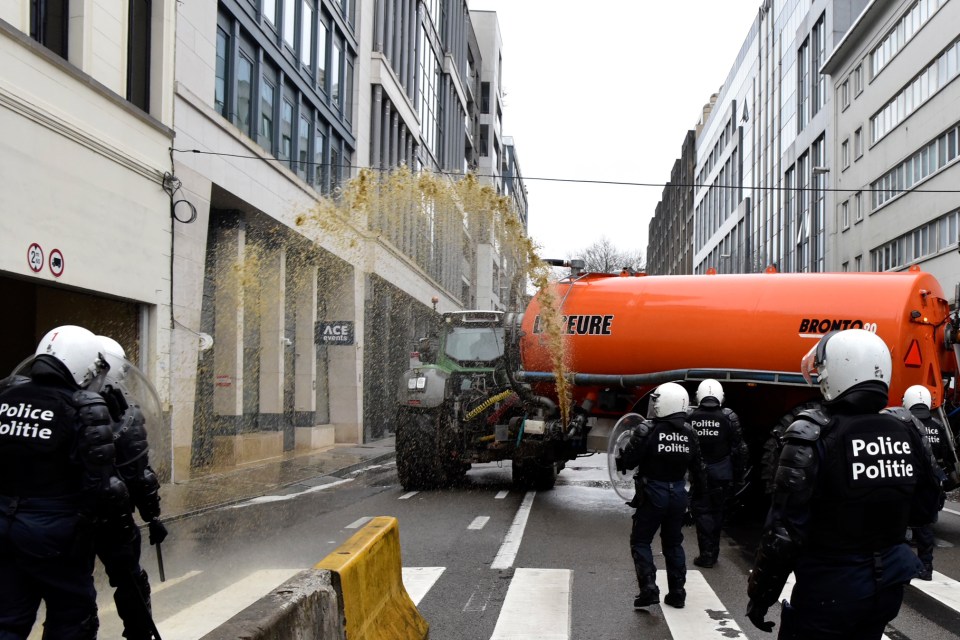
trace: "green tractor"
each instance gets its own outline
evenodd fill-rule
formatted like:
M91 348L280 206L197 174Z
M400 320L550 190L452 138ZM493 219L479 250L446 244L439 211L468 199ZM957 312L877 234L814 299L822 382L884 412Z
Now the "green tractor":
M515 332L520 325L514 315L495 311L461 311L441 314L433 335L419 340L419 360L404 374L399 391L396 427L396 456L399 479L405 490L415 490L447 487L462 480L472 464L512 460L513 483L520 488L548 489L553 487L558 473L566 461L585 451L585 437L571 438L554 417L557 409L549 399L533 395L527 387L514 382L513 373L517 367Z

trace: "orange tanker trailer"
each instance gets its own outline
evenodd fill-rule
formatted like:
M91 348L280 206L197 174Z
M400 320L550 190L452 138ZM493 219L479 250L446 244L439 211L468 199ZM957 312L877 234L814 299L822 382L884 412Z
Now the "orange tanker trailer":
M619 417L630 411L645 413L647 393L663 381L679 381L692 395L699 381L711 377L723 382L726 404L740 415L747 441L753 445L768 439L772 428L808 403L819 399L818 389L807 384L800 373L800 359L827 331L857 327L876 332L889 346L894 360L890 404L898 404L905 388L918 383L929 388L936 408L941 406L958 370L953 348L957 332L942 288L933 276L915 269L899 273L746 274L742 275L663 276L574 275L553 286L564 346L564 369L571 386L573 414L590 416L589 449L605 450L612 426ZM545 312L539 295L532 300L522 318L518 349L522 368L516 380L531 384L535 393L557 400L553 359L545 330Z

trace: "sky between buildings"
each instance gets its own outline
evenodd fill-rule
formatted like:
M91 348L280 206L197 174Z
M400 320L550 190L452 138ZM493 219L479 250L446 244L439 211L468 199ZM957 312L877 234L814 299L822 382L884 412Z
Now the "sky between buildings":
M720 90L759 9L761 0L468 0L469 9L497 11L503 45L504 135L513 136L529 195L529 232L544 258L567 258L605 236L621 250L646 250L648 227L663 187L625 186L553 181L559 179L652 183L661 185L668 181L686 131L693 128L711 94Z

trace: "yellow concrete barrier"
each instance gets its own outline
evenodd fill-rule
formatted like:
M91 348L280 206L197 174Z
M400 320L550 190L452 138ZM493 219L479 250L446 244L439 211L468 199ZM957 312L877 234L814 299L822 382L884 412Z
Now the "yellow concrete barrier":
M346 640L401 640L427 638L429 626L419 612L403 586L398 521L392 517L377 517L372 520L346 542L313 567L333 572L334 585L341 594L346 627Z

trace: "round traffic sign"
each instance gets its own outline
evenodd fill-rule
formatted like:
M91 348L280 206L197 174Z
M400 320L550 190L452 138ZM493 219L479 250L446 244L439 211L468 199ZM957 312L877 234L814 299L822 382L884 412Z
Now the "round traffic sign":
M29 268L34 272L39 272L42 270L44 262L44 254L42 249L38 243L31 243L28 248L27 256Z
M51 251L49 259L49 267L51 272L54 277L59 277L63 274L65 263L63 255L60 250L55 248Z

